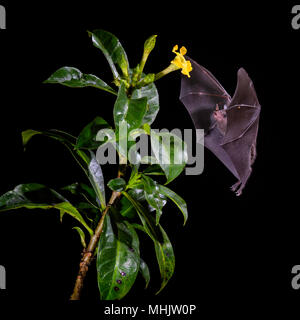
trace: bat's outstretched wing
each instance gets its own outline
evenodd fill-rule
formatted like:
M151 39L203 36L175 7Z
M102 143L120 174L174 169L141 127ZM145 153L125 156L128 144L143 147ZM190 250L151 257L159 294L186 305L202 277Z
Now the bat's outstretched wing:
M182 76L181 85L180 99L183 103L188 111L192 119L196 129L204 129L205 135L204 143L207 148L230 170L235 177L239 179L239 176L230 158L221 145L223 139L223 135L219 131L215 125L215 121L212 115L217 106L223 110L224 105L228 106L231 102L231 98L229 95L218 81L208 70L188 57L187 60L191 61L192 67L191 77Z
M191 77L182 76L181 85L180 99L189 112L196 129L204 129L206 134L213 124L213 120L211 116L217 105L221 108L225 105L229 105L231 98L222 86L208 70L198 64L187 56L186 59L190 61L192 65Z
M252 82L245 70L242 67L238 72L238 80L236 90L231 102L226 111L227 117L227 126L225 135L221 145L230 158L239 176L239 182L233 188L234 192L238 186L237 195L240 195L252 171L251 166L255 159L256 151L256 140L257 136L260 111L261 108Z

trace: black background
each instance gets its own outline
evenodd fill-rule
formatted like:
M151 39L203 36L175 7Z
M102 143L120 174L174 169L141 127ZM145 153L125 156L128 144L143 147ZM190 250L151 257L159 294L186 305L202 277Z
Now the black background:
M92 45L86 31L101 28L114 33L120 40L127 53L131 67L140 61L144 40L154 33L158 35L156 47L152 53L145 68L145 72L157 72L165 68L173 58L172 47L176 44L188 48L188 55L211 71L231 95L235 92L237 68L244 67L253 81L262 107L258 141L258 154L253 173L241 197L237 198L228 188L236 180L211 153L205 152L205 172L199 176L181 176L170 186L186 199L189 207L189 219L186 226L182 228L182 217L171 204L161 219L174 245L176 260L176 273L161 295L153 295L159 286L159 276L151 243L146 242L143 255L153 271L150 287L145 291L143 280L139 280L122 303L129 304L168 303L197 304L200 312L209 311L212 317L217 313L236 316L250 313L267 315L280 310L287 312L297 307L300 293L290 287L292 266L300 263L300 241L298 204L298 177L299 94L298 81L300 32L291 28L291 3L271 4L265 7L251 2L222 6L218 3L190 2L119 2L87 1L81 3L45 1L33 4L29 2L15 4L2 2L7 11L7 30L0 30L0 135L0 194L4 193L20 183L35 182L58 188L84 178L71 157L60 144L43 137L34 138L24 154L20 134L23 130L56 128L77 135L97 114L112 122L113 96L93 88L73 89L55 85L46 85L41 83L61 66L75 66L85 73L93 73L108 83L112 80L110 70L102 53ZM4 265L7 271L7 291L0 291L0 302L11 302L17 305L22 302L51 301L53 308L68 301L78 269L81 248L78 236L72 228L75 222L66 216L62 225L56 212L20 210L15 212L2 213L0 217L0 265ZM157 81L161 110L152 128L192 128L192 123L187 112L178 99L180 87L179 71ZM99 303L95 269L91 267L83 294L82 301ZM104 167L110 176L114 174L111 168Z

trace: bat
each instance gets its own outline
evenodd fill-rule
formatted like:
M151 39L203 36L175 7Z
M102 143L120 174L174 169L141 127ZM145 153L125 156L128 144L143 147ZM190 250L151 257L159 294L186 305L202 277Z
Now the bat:
M204 144L230 171L238 180L230 189L240 196L252 172L252 166L256 157L256 144L260 112L261 108L255 90L254 86L246 71L242 68L239 69L237 75L237 86L232 99L215 77L206 69L188 57L186 59L190 61L193 69L190 78L182 76L181 85L180 99L188 111L192 119L196 129L204 129Z

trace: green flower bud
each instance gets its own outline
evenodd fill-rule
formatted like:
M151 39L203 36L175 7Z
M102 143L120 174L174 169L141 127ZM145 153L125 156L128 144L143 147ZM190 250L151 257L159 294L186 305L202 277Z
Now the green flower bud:
M144 47L144 54L145 54L149 55L152 50L153 50L155 46L156 40L157 35L152 35L152 36L148 38L145 42Z
M154 48L155 47L156 39L157 35L153 35L147 39L144 44L144 50L142 58L140 64L139 63L140 69L140 75L142 74L144 67L149 55Z
M154 82L155 78L155 74L153 73L149 73L151 74L148 74L142 79L138 82L137 87L138 88L144 87L145 86L153 82Z

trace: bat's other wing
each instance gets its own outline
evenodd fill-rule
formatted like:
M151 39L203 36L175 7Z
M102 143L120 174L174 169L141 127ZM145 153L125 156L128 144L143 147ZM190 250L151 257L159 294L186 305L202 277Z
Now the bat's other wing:
M256 153L256 143L258 128L260 110L261 108L257 98L253 83L244 69L240 69L238 72L238 81L236 90L233 98L226 112L227 116L227 126L225 135L221 145L229 156L240 178L238 183L233 187L234 192L238 186L237 195L240 195L252 171L251 166L254 161Z
M238 70L238 76L237 87L234 95L226 111L227 117L227 127L224 139L222 143L224 145L242 137L247 131L256 121L259 117L261 107L260 107L253 83L245 70L242 68Z

